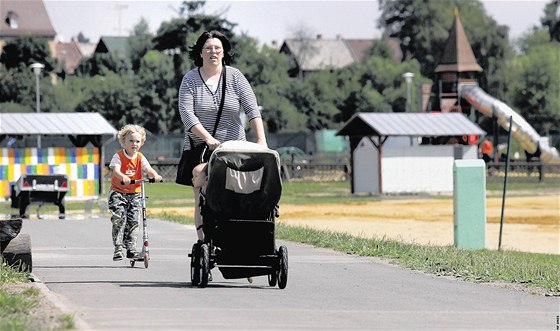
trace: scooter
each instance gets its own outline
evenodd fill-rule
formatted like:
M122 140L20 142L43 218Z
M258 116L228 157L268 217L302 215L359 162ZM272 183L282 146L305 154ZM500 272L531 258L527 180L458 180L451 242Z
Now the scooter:
M141 190L142 212L142 219L143 237L143 241L142 250L138 256L133 258L129 258L131 267L134 267L137 261L144 261L144 267L148 269L149 263L149 246L148 233L147 222L146 201L145 188L144 183L156 183L154 178L147 179L143 179L131 180L131 184L141 183Z

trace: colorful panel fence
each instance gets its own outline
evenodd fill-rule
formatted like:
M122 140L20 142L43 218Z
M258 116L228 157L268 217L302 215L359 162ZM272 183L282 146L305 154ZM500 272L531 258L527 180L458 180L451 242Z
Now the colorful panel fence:
M90 197L98 195L100 182L99 177L99 152L97 148L54 148L0 148L0 192L4 198L10 197L10 187L23 174L36 174L40 175L59 174L67 174L70 180L70 190L66 196L77 197Z

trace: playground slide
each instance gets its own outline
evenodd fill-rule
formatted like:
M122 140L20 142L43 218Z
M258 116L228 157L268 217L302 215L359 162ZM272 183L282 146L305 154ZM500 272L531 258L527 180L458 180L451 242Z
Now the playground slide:
M540 158L542 162L551 163L560 163L560 156L557 150L542 141L540 136L528 122L511 108L504 103L487 94L484 90L477 86L471 85L462 85L459 92L462 98L466 99L470 104L483 114L488 117L496 116L498 122L505 130L509 131L509 118L512 117L512 137L518 140L523 148L530 154L534 154L540 152Z

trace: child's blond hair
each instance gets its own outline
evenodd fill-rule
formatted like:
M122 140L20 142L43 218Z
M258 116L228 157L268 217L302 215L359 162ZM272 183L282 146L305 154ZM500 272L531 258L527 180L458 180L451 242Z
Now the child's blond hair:
M141 136L141 140L142 146L146 140L146 132L144 128L142 126L130 124L126 124L118 133L118 138L120 143L122 147L124 147L124 143L127 136L128 135L132 133L139 133Z

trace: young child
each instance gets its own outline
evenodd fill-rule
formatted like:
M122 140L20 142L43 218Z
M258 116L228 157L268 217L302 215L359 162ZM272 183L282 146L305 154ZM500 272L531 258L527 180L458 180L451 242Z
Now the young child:
M157 181L161 181L162 177L152 168L148 161L139 150L146 140L146 133L143 127L129 124L124 126L118 133L118 138L123 149L114 154L108 168L112 169L111 186L108 199L109 209L111 213L112 231L112 236L114 248L113 261L122 260L123 256L122 248L126 248L127 252L127 258L134 258L138 256L136 249L136 245L138 234L138 222L141 211L142 204L141 197L141 184L130 184L132 180L142 179L142 173L145 172L149 178L153 178Z

